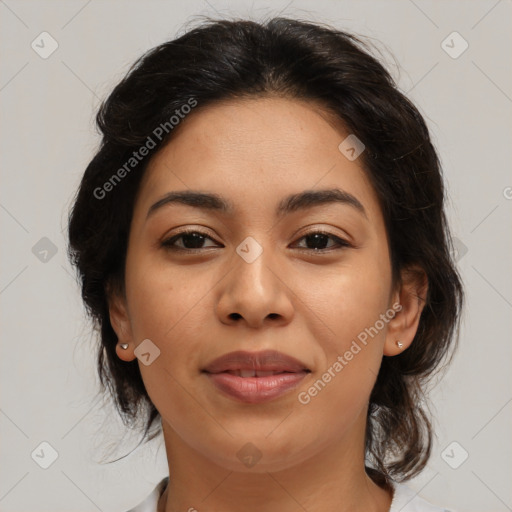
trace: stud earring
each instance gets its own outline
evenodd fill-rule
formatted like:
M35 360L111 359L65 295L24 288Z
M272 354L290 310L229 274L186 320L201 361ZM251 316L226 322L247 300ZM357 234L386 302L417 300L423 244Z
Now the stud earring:
M399 341L396 341L396 345L397 345L399 349L402 349L403 345L403 343Z
M125 350L128 349L129 345L128 343L120 343L119 345L121 349Z

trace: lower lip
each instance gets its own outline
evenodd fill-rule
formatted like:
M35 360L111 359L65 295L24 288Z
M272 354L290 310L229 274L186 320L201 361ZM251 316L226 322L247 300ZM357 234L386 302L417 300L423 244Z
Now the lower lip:
M272 376L260 377L242 377L227 373L205 373L208 377L217 388L231 397L246 403L260 403L272 400L283 395L296 387L309 372L304 372L277 374Z

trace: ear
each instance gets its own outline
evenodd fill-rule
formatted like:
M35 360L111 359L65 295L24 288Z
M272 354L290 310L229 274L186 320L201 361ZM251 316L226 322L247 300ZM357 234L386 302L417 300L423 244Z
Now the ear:
M426 274L422 268L418 266L412 266L401 271L401 278L396 291L394 292L392 305L400 304L401 308L389 322L383 354L386 356L394 356L400 354L410 346L416 334L419 324L422 311L426 301L428 289L428 280ZM400 341L403 345L400 349L397 345L397 341Z
M119 358L125 361L133 361L136 357L134 353L135 347L127 304L125 294L110 282L106 285L106 292L108 304L110 321L113 329L117 335L118 341L116 348L116 352ZM127 349L121 348L120 344L129 344Z

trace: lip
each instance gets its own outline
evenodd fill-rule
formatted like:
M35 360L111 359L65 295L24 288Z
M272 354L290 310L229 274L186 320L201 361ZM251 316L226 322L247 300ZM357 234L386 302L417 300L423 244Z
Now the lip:
M216 359L202 370L217 389L235 400L247 403L259 403L275 399L294 389L306 376L311 371L300 361L288 355L272 350L257 352L238 351L229 353ZM242 371L267 372L275 372L271 375L242 377L238 374Z
M305 364L293 357L274 350L267 350L258 352L237 351L226 354L216 359L202 370L213 374L222 372L240 370L253 370L268 371L291 372L310 371Z

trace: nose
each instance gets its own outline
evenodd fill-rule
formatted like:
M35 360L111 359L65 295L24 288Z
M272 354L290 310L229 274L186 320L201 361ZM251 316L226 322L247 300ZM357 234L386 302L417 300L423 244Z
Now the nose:
M286 274L277 262L270 249L262 246L263 250L255 260L245 259L237 251L233 256L232 268L221 282L221 290L217 305L217 313L221 322L232 325L238 323L251 328L262 328L265 324L282 326L290 322L295 314L292 300L293 294L291 283L287 283Z

